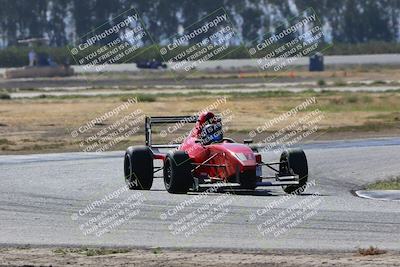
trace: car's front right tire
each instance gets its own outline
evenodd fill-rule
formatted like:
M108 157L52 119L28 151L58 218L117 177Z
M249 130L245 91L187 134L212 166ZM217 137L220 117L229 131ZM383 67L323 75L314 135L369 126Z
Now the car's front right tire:
M291 175L295 174L299 176L299 184L295 185L282 186L284 191L289 194L301 194L305 189L307 183L308 177L308 165L306 156L303 150L299 149L289 149L289 150L282 152L280 159L280 163L284 162L284 164L280 164L279 172L283 175Z
M193 184L192 167L191 160L187 153L183 151L176 151L173 153L169 153L166 157L164 163L164 182L166 190L170 193L177 194L183 194L187 193Z

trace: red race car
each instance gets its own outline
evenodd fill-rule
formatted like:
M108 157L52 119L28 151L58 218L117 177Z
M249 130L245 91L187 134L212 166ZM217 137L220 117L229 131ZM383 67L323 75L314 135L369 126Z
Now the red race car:
M198 191L211 186L246 189L253 190L258 186L281 186L286 193L300 193L304 190L308 177L308 167L305 153L300 149L290 149L282 152L279 162L263 162L261 154L257 152L256 147L252 147L252 140L245 140L243 144L235 142L232 138L224 138L221 119L209 111L198 116L145 117L145 128L146 146L132 146L127 149L124 159L124 170L125 180L129 188L135 190L149 190L152 186L155 172L163 171L163 177L166 190L170 193L186 193L191 190ZM152 124L165 124L166 123L195 123L195 126L181 144L165 145L152 144ZM263 165L275 172L274 176L262 176L262 169ZM154 160L162 161L161 167L154 167ZM169 149L169 152L159 152L164 149Z

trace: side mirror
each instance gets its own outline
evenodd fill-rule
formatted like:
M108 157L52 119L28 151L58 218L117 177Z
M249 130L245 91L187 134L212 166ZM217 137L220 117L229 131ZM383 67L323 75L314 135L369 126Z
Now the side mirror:
M244 139L243 143L244 141L244 144L247 144L248 145L253 143L253 139Z

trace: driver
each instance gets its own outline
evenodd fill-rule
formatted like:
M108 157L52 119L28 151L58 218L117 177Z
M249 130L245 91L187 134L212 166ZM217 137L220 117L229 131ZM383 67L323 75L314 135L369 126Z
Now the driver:
M220 142L223 140L223 135L221 123L217 123L219 122L213 124L209 124L203 127L201 134L201 139L203 144L206 145L213 143Z
M195 129L193 135L198 138L202 140L203 144L209 144L214 142L218 142L222 141L223 137L223 132L221 122L212 112L205 112L201 114L200 114L196 123Z

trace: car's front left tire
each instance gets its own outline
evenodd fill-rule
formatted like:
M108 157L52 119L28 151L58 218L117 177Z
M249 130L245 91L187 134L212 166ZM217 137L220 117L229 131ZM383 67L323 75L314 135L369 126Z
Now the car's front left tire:
M130 190L150 190L153 182L153 155L151 150L146 146L132 146L127 149L125 154L124 161L124 171L125 181Z

